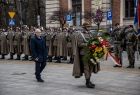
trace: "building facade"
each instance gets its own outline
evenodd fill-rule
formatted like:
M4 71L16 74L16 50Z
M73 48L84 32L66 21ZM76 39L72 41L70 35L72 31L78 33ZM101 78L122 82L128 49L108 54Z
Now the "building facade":
M84 22L88 22L89 21L85 19L84 16L87 12L94 12L99 8L101 8L103 10L104 14L104 18L101 24L101 26L105 27L109 27L113 24L114 25L116 23L120 23L122 25L126 25L133 24L134 14L134 0L46 0L46 26L49 27L59 27L60 25L60 21L58 20L53 20L49 18L57 11L65 10L65 14L64 15L66 16L70 14L72 17L72 19L73 20L65 22L70 26L81 26ZM107 19L107 13L108 11L112 11L112 21L108 20ZM96 25L92 22L91 25L94 26ZM56 17L57 19L57 16Z
M63 24L65 23L69 26L79 26L83 25L83 23L87 22L91 24L92 26L96 26L90 18L85 18L85 15L90 12L93 13L99 8L100 8L103 10L104 18L101 24L101 26L106 28L110 27L116 23L120 23L122 26L125 25L133 24L134 14L134 0L11 0L10 1L11 2L13 1L13 3L5 3L4 1L8 1L9 0L0 0L0 27L7 26L8 26L9 17L8 15L8 11L10 11L10 7L11 5L15 8L13 8L16 13L15 17L17 26L23 24L31 26L31 25L36 26L38 25L38 15L40 15L40 24L41 26L52 27L60 27L62 23ZM107 19L107 13L108 11L112 11L112 21ZM66 17L70 17L68 21L67 21Z
M113 18L113 24L117 23L121 23L119 24L123 26L124 25L131 25L129 24L133 25L134 21L134 0L113 0L112 3Z

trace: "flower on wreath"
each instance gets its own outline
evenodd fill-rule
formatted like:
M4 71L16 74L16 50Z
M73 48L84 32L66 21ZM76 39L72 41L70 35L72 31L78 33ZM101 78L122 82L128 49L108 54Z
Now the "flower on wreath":
M87 46L85 50L86 53L85 54L84 59L87 64L90 60L91 63L96 64L98 61L99 60L105 56L107 52L107 47L111 46L110 45L109 42L105 39L104 39L101 37L95 37L97 38L92 38L87 42Z

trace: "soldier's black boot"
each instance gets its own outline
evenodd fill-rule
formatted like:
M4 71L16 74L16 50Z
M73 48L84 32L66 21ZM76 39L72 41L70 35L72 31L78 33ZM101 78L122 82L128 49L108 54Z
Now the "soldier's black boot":
M64 56L62 59L63 60L67 60L67 57Z
M48 56L48 62L52 62L52 57L50 56Z
M140 70L140 67L139 68Z
M92 84L90 81L90 79L86 79L86 84L87 88L95 88L95 84Z
M57 61L54 63L61 63L61 57L59 57L61 56L57 57Z
M23 60L28 60L28 55L25 55Z
M13 59L13 55L15 54L11 53L10 54L10 59Z
M133 60L131 67L131 68L135 68L134 63L136 62L134 61Z
M128 66L127 67L127 68L131 68L131 65L130 65Z
M53 60L57 60L57 59L56 55L53 59Z
M130 65L126 68L134 68L134 65Z
M70 61L68 63L72 64L74 59L71 57L70 56Z
M16 60L20 60L20 55L18 53Z
M130 64L127 68L134 68L134 62Z
M3 53L1 59L5 59L5 55Z

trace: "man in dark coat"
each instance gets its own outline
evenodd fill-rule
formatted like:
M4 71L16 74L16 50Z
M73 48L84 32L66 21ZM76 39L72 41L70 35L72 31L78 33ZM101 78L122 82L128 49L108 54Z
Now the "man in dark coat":
M35 36L31 37L30 47L31 49L32 56L36 64L34 65L36 65L35 68L35 72L36 78L38 82L44 82L44 81L41 77L41 73L45 67L46 65L47 57L48 53L48 49L46 45L45 39L42 37L41 36L41 30L40 29L36 29L35 32Z

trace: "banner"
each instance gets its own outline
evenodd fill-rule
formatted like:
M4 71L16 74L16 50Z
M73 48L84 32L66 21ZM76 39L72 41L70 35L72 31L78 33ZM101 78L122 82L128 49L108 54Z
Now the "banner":
M140 29L140 0L138 0L137 10L138 22L138 29Z
M134 25L137 32L140 28L140 0L134 0Z

